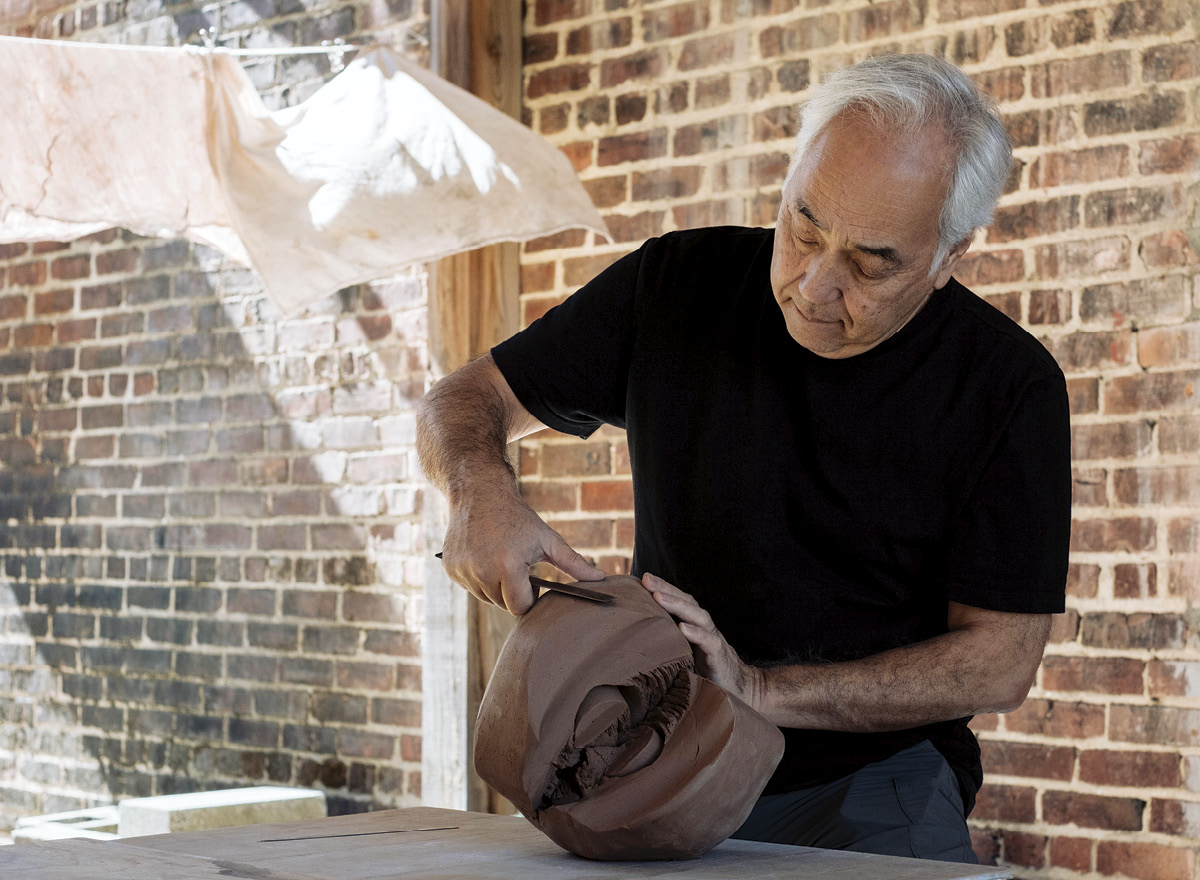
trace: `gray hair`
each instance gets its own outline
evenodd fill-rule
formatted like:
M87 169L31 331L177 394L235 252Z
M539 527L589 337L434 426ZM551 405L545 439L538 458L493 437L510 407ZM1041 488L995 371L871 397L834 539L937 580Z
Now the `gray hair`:
M972 81L954 64L927 54L878 55L832 73L819 87L802 109L796 146L784 185L790 180L807 148L837 114L850 110L865 113L871 122L905 136L932 124L943 128L958 155L938 221L939 242L929 274L934 275L955 245L990 223L1012 163L1011 141L999 119L995 101L981 93Z

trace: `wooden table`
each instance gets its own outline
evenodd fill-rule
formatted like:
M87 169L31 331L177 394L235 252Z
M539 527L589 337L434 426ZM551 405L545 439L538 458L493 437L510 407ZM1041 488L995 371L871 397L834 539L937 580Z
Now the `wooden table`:
M1012 874L1000 869L730 840L698 860L667 862L594 862L566 854L523 819L433 808L410 808L334 818L132 838L103 842L82 839L21 844L0 848L0 877L36 880L278 880L368 880L478 878L485 880L598 880L605 878L659 878L685 875L692 878L846 880L946 880L1009 878Z

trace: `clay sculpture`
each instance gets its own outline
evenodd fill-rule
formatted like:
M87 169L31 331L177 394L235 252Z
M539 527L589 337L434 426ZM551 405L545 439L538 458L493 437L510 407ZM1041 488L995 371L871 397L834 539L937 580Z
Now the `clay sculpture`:
M615 576L584 585L613 595L613 602L605 605L547 592L519 621L502 649L479 710L473 754L478 775L512 802L527 819L563 849L594 860L694 859L727 838L745 819L783 753L781 732L739 699L695 673L691 647L670 616L632 576Z

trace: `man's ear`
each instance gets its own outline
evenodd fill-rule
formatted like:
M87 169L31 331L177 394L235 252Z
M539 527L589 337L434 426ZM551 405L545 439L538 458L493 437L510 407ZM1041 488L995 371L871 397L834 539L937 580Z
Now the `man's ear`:
M934 289L940 289L947 284L959 262L972 243L973 235L965 238L955 245L944 259L935 276Z

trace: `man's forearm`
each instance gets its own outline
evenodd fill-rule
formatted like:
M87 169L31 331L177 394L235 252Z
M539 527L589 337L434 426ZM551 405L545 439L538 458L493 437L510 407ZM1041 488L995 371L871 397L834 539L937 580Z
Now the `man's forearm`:
M981 713L1010 711L1020 705L1032 684L1049 628L1049 616L1032 615L1009 626L1003 636L974 627L963 627L925 641L856 660L824 664L789 665L759 669L758 681L752 687L751 704L778 726L860 732L895 730Z
M422 400L418 409L416 447L421 466L432 483L444 492L452 502L460 498L468 483L475 487L484 484L517 492L515 474L505 452L510 429L508 416L502 397L476 362L436 384Z

